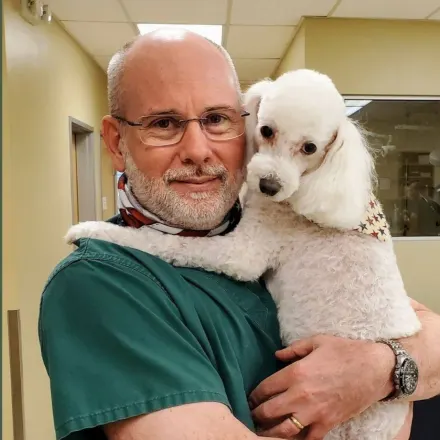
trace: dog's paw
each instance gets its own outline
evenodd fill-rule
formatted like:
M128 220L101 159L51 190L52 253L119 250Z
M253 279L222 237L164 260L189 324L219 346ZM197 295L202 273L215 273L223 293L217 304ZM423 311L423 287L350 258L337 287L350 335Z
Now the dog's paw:
M229 262L228 264L224 264L215 269L216 272L224 274L233 279L244 282L250 282L258 280L262 275L261 271L255 269L255 268L245 265L241 262Z

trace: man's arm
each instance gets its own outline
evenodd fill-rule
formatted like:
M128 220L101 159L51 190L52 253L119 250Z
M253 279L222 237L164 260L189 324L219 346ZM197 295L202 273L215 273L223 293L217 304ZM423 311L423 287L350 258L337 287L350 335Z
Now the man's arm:
M99 261L84 258L58 270L45 291L40 314L40 336L44 361L50 377L55 423L59 439L97 426L106 426L110 439L135 440L159 439L163 440L184 439L219 440L224 438L253 440L257 437L230 414L229 403L222 379L205 350L199 337L182 318L181 310L153 276L146 276L147 270L134 270L127 264L120 264L117 258Z
M269 269L276 265L280 248L284 241L285 236L282 230L285 224L275 216L278 220L269 228L260 221L267 209L260 201L246 209L243 217L236 229L225 237L217 236L206 238L185 237L169 234L164 234L149 228L123 228L107 222L84 222L73 226L65 238L70 245L77 240L85 237L108 241L124 246L128 246L156 256L174 266L202 268L211 272L221 273L240 281L256 281ZM243 257L236 249L247 249L247 259ZM265 241L258 239L264 233Z
M204 402L184 405L159 411L149 414L113 423L104 427L108 440L226 440L258 440L258 436L249 430L235 418L226 406L219 403Z
M425 306L413 300L412 305L416 312L422 324L422 329L417 335L403 339L400 341L405 348L417 362L419 369L419 382L415 393L411 396L410 400L415 401L428 399L440 394L440 316Z

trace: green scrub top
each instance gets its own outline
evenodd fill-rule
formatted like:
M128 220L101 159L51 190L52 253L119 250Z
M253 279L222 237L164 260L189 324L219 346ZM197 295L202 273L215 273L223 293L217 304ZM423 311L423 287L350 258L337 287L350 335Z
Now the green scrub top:
M80 440L105 439L100 426L119 420L183 404L198 402L219 402L228 406L236 417L250 429L255 430L246 398L263 379L278 371L280 365L275 356L275 351L281 348L276 306L262 283L241 283L224 276L197 269L177 268L147 253L100 240L82 239L76 243L79 248L58 265L50 277L43 293L39 321L39 333L42 355L50 380L54 419L57 439Z

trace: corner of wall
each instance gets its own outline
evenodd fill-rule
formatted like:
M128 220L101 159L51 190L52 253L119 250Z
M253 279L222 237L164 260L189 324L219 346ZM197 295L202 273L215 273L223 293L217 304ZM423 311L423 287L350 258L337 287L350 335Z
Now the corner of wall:
M306 52L305 48L306 40L306 35L307 19L302 19L299 24L298 24L291 42L281 60L272 78L276 78L285 73L291 70L294 70L306 67Z
M307 22L307 40L305 44L307 68L315 69L330 76L340 91L346 95L424 96L438 96L440 91L438 78L440 74L440 59L437 55L440 41L440 23L415 20L387 20L336 18L309 18Z

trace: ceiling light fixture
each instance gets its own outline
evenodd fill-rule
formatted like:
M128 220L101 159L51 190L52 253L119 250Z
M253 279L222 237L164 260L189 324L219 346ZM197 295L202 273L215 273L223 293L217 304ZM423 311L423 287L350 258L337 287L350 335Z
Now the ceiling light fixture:
M357 112L367 105L373 101L369 100L350 100L346 99L345 101L346 109L346 116L350 116Z
M211 40L218 45L222 45L222 32L223 30L222 25L204 25L170 24L137 24L137 26L141 35L144 35L151 32L161 28L181 29L185 29L191 31Z

